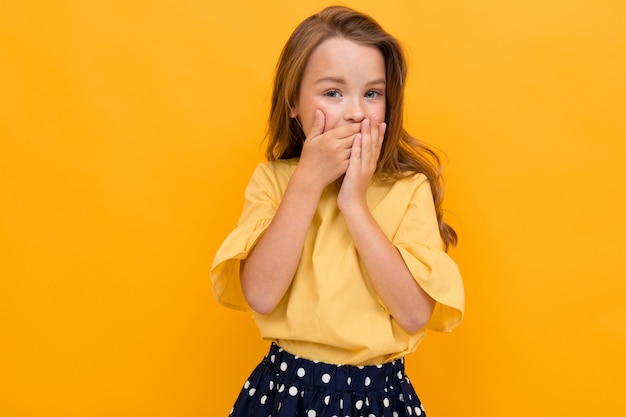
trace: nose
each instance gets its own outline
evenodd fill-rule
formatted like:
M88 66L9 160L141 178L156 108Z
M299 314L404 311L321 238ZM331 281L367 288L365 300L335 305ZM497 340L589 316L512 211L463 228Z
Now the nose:
M364 120L365 116L364 110L362 104L359 100L351 100L348 105L345 112L344 119L351 122L360 122Z

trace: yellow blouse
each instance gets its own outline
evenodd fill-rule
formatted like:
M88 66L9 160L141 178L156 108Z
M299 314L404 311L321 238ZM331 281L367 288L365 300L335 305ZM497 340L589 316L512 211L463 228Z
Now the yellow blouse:
M244 259L272 220L298 159L262 163L256 169L246 189L244 209L237 226L227 237L216 253L211 272L214 293L221 305L251 312L264 339L274 341L295 355L328 363L362 365L384 363L413 352L426 334L424 329L409 335L398 325L374 291L337 205L337 186L329 185L323 193L308 233L299 266L289 290L275 309L267 315L256 314L247 305L240 286L240 260ZM416 281L437 303L427 328L438 331L450 331L461 322L464 310L464 288L457 264L443 251L429 182L423 174L416 174L406 178L390 182L373 182L367 192L367 203L373 215L386 235L398 249Z

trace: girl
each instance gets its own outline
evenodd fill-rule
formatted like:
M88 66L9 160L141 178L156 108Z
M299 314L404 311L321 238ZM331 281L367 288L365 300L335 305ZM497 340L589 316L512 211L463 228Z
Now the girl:
M404 356L414 351L425 335L425 328L447 332L460 323L464 309L464 291L458 268L444 251L458 241L455 231L442 220L443 187L437 155L403 130L403 92L407 66L399 43L370 17L344 7L329 7L303 21L290 37L281 54L276 71L269 122L267 161L257 167L246 189L244 209L237 227L225 240L214 258L211 274L215 296L225 306L251 312L264 338L272 343L268 354L251 374L231 412L231 416L315 417L330 416L424 416L422 405L404 371Z

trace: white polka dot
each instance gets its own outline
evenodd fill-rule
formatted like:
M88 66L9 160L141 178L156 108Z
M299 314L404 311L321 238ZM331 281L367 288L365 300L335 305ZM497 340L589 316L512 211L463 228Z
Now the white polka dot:
M407 408L408 415L411 416L412 414L412 409L409 405Z
M249 391L249 395L252 396L255 394L256 390L255 388L251 388Z
M400 371L398 371L397 375L398 379L402 379L402 372Z
M331 379L331 376L327 373L326 373L322 375L322 381L325 383L329 383Z
M282 393L284 390L285 386L284 384L280 384L278 387L278 392Z
M308 417L316 417L317 414L315 410L309 410L307 414Z
M382 364L380 364L376 365L377 368L380 369L382 368Z
M272 390L273 390L274 386L274 381L269 381L269 389Z
M324 399L325 404L328 405L329 405L330 401L330 395L327 395Z
M244 384L244 389L248 389L250 385L250 382L247 380Z
M361 400L357 400L355 404L356 409L360 410L363 406L363 401Z
M351 383L351 377L348 377L347 380L347 384L350 385Z
M371 380L370 377L366 377L364 383L365 386L369 386L371 384Z
M265 395L263 395L260 400L261 405L262 404L265 404L267 400L267 396Z
M384 398L383 403L384 407L389 407L390 403L388 398Z
M395 411L393 411L393 417L399 417L398 413Z
M422 412L422 411L419 407L415 407L415 413L417 416L421 416Z
M399 401L404 402L404 398L402 393L400 393L398 399L399 397Z
M303 377L305 374L306 373L304 368L300 368L297 370L297 374L299 377Z
M296 387L293 386L289 388L289 394L293 396L296 396L298 393L298 391Z
M369 414L369 416L367 417L375 417L377 416L373 414Z
M271 355L271 359L270 357L272 363L276 362L275 361L275 355Z
M368 396L367 398L366 396L365 403L368 407L370 405L369 400Z
M340 408L344 409L343 408L343 399L340 399Z
M283 371L286 371L288 367L288 365L284 362L283 361L280 365L280 369Z

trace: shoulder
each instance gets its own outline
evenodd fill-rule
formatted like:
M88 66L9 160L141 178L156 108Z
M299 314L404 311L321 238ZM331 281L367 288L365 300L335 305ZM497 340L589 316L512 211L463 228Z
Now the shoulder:
M270 174L274 176L291 175L295 169L298 163L299 158L294 158L290 159L284 159L272 161L267 161L260 163L256 166L254 175L265 174Z
M432 193L429 180L424 174L418 173L406 173L406 175L400 175L393 177L382 178L379 176L372 182L368 190L368 201L371 207L378 207L379 212L383 208L393 211L402 211L416 204L422 204L422 202L433 202Z
M425 174L418 172L405 172L391 176L380 175L373 183L376 186L387 188L415 189L425 187L430 189L430 182Z
M408 172L410 173L406 173L405 177L401 178L413 184L429 184L429 181L426 175L422 173L418 172Z
M267 161L260 163L256 166L248 184L248 189L273 189L277 191L285 187L292 175L298 163L298 159L290 159L286 160Z

